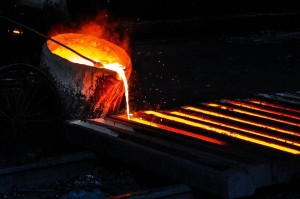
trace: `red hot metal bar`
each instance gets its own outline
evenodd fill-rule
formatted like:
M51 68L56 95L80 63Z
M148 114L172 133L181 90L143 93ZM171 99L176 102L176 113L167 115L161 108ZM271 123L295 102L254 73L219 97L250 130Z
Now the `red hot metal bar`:
M274 104L267 102L259 100L254 99L250 99L249 102L256 104L263 105L263 106L275 108L279 110L284 110L296 113L300 113L300 110L294 109L288 107L284 107L280 105Z
M208 106L215 107L225 110L229 110L235 112L243 114L257 117L270 120L287 124L292 125L298 127L300 127L300 124L295 122L290 121L285 119L280 119L275 117L269 116L262 114L256 113L249 111L243 110L236 108L228 107L228 106L215 103L209 103L205 104ZM237 103L233 103L229 101L229 104L240 105Z
M259 106L240 101L229 100L225 100L224 102L230 104L238 106L243 107L250 109L257 110L263 112L285 117L295 119L300 121L300 117L298 116L293 115L288 113L285 113L281 111L277 111L268 109L263 107L259 107ZM300 125L298 122L296 126L298 126Z
M225 104L226 109L210 106L205 103L194 106L185 106L174 110L146 111L138 111L131 116L131 120L127 120L126 115L116 115L100 119L73 122L69 123L69 134L76 138L78 143L95 149L100 152L104 152L119 159L167 177L218 195L224 198L231 199L250 195L254 193L256 188L268 186L288 181L300 174L300 136L296 126L273 121L269 118L263 118L258 115L248 115L244 113L233 112L232 108L255 113L260 113L290 121L296 120L298 112L284 109L291 106L286 106L282 103L279 108L260 104L264 101L262 99L259 104L246 100L239 104L233 104L225 101L221 101L213 104ZM261 111L243 105L250 104L256 107L265 107ZM278 111L271 113L266 110ZM273 104L278 106L277 101Z
M162 129L168 131L168 132L182 135L198 139L204 141L220 145L226 145L226 142L213 138L206 136L198 134L188 131L177 128L176 128L161 124L150 121L148 121L138 117L135 117L131 116L130 121L136 122L142 124L160 129ZM117 117L122 119L126 119L127 118L123 115L119 115L121 116L117 116Z
M223 128L217 128L213 126L207 124L203 124L193 121L189 119L184 119L176 116L168 115L167 114L155 111L144 111L144 113L155 116L160 118L169 120L198 128L214 132L215 133L221 134L236 138L245 141L250 142L268 147L274 148L275 149L280 150L297 155L300 154L300 147L298 150L281 145L273 143L270 143L260 139L256 139L249 136L244 135L232 130L232 131L221 129ZM148 123L140 119L136 119L135 121L145 124L147 124ZM173 113L175 112L170 112Z
M206 110L201 108L190 106L184 106L183 109L192 111L205 114L222 118L225 118L230 120L255 126L259 127L276 131L286 134L295 136L300 137L299 133L291 130L282 129L282 128L270 125L254 122L253 121L237 117L224 114L216 112Z

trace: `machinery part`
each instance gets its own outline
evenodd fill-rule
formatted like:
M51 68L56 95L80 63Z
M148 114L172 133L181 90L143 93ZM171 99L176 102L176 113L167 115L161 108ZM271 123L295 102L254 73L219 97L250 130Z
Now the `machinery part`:
M46 74L36 67L29 65L20 63L6 66L0 69L0 130L1 128L0 137L0 142L18 142L39 140L48 136L53 136L61 127L62 114L61 111L61 103L55 87Z

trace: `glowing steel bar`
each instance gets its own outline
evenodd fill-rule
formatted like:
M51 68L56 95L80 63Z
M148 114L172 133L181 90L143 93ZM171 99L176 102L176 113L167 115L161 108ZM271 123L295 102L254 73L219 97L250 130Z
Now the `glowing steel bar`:
M226 100L226 104L227 103L238 106L247 108L257 110L264 112L273 114L278 115L279 115L295 119L300 120L300 117L295 116L290 114L284 113L277 111L270 110L260 107L254 105L250 105L246 103L237 101L230 100Z
M229 128L251 134L267 138L271 139L285 143L296 146L300 147L300 143L280 138L281 137L269 135L258 131L249 130L245 128L239 127L233 125L222 123L218 121L212 120L214 119L205 118L184 113L177 111L171 111L167 113L169 113L174 115L196 120L212 124L218 125L224 127Z
M218 133L246 141L254 143L273 148L279 150L294 154L300 154L300 151L283 146L272 143L264 142L266 141L256 139L243 135L237 133L213 127L203 124L197 123L192 121L169 115L154 111L144 111L144 113L153 115L157 117L163 118L169 120L181 123L195 127L200 128Z
M300 113L300 110L290 108L281 106L279 105L277 105L265 102L257 100L249 100L249 102L262 105L267 106L274 108L285 110L297 113Z
M251 112L242 110L241 109L233 108L218 104L212 103L207 103L206 105L208 106L220 108L224 110L229 110L235 112L244 114L261 118L270 120L287 124L295 126L300 127L300 124L298 123L293 122L285 120L272 117L263 115L261 114Z
M249 121L250 120L241 119L236 117L230 116L224 115L226 114L217 113L210 111L205 110L198 108L187 106L181 108L193 111L197 112L214 116L223 118L228 119L239 122L255 126L259 127L276 131L286 134L287 134L300 137L300 134L296 132L291 131L279 128L268 125L266 125Z
M212 138L202 135L197 134L187 131L181 129L175 128L160 124L152 122L147 121L140 118L135 117L131 117L130 120L135 122L143 124L149 126L165 130L178 134L183 135L194 138L204 141L216 144L225 146L227 143L223 141ZM127 118L123 115L119 116L116 117L123 119L125 119Z

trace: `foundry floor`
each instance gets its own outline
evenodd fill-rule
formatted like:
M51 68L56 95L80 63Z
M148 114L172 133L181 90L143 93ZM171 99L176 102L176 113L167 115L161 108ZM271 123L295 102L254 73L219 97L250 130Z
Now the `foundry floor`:
M180 34L175 32L165 32L167 28L160 26L163 33L161 38L156 33L155 37L151 37L151 33L143 38L143 25L141 22L139 32L131 42L131 53L133 69L130 81L130 102L132 110L163 109L177 107L183 105L194 104L219 99L227 99L246 98L255 93L286 92L300 90L300 72L299 68L300 60L300 29L292 23L289 28L278 29L274 28L249 30L245 32L238 32L214 35L207 34L201 35L194 32L184 31ZM104 176L108 177L102 181L108 184L102 185L108 187L111 195L116 195L151 187L144 186L149 178L140 178L125 164L121 164L100 157L104 159L96 166L94 171L88 171L83 175ZM5 53L1 61L1 66L16 62L28 63L38 66L42 41L39 37L34 43L14 41L0 51ZM249 198L254 199L300 199L299 179L289 183L261 189ZM29 198L56 197L57 183L52 192L40 193L46 187L40 187L35 193L27 192ZM218 198L200 191L194 192L179 198ZM70 184L65 183L66 187L83 190L87 187L76 187L76 181L69 181ZM27 198L25 193L11 193L17 198ZM117 169L112 171L109 164L117 165ZM126 183L132 185L132 187L126 187ZM201 26L196 30L201 33ZM195 31L192 27L189 31ZM118 187L123 187L123 190Z

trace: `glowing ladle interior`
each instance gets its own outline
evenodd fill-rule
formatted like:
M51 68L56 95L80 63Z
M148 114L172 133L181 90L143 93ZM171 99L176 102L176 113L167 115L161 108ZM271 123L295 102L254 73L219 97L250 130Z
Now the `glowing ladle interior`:
M56 35L53 39L57 40L72 49L94 61L102 64L104 68L116 72L122 80L124 85L125 90L126 106L127 118L130 119L129 102L129 92L127 79L125 74L126 64L124 60L128 60L128 56L124 50L114 44L103 39L100 39L90 35L77 34L69 33ZM97 67L94 63L82 57L63 47L57 47L59 48L50 49L52 53L56 54L74 63L83 64L89 66Z

